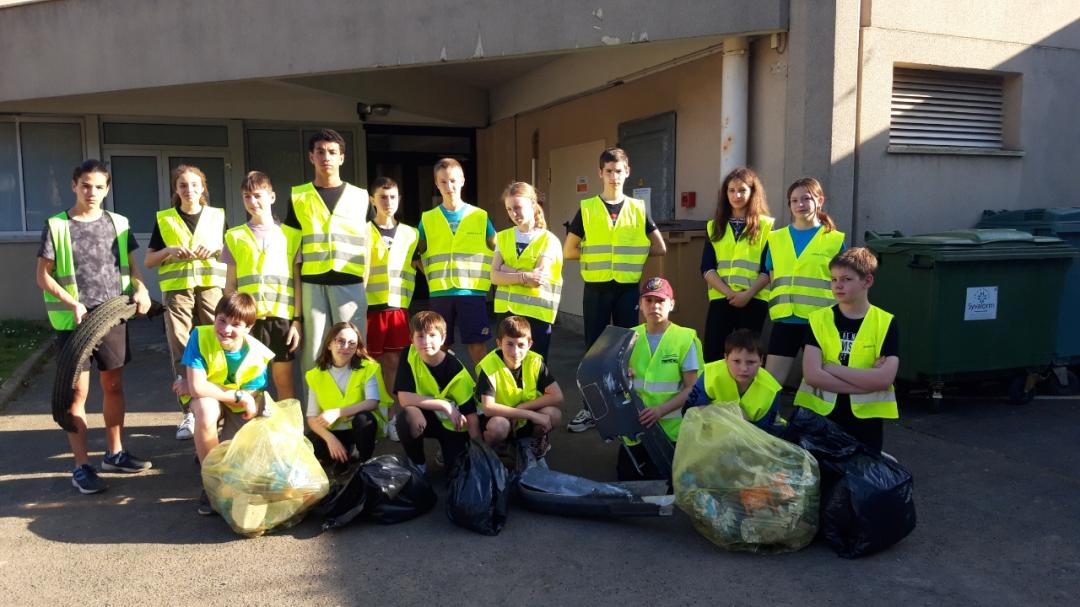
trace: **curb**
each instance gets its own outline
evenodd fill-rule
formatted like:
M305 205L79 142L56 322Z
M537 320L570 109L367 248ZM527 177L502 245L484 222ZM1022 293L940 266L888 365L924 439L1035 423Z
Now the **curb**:
M0 384L0 414L4 411L8 403L25 384L27 379L36 369L45 357L52 351L55 344L55 339L46 339L13 373Z

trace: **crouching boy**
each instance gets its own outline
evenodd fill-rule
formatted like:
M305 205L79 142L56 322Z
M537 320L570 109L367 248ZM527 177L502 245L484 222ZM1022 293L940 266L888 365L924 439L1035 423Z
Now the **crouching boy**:
M776 432L783 422L778 414L779 410L781 386L769 372L763 368L764 350L756 337L749 329L740 329L728 335L724 344L724 359L705 364L704 373L698 379L687 400L687 407L719 403L738 402L747 421L769 432Z
M509 438L512 431L515 438L533 438L532 449L537 458L543 457L549 449L548 437L553 427L561 423L561 407L563 396L560 388L550 373L542 356L532 351L531 325L527 319L519 316L508 316L499 323L496 336L498 349L487 354L478 364L476 391L478 402L478 415L469 415L470 434L478 439L481 435L486 444L493 447Z
M403 411L396 418L398 436L405 452L412 462L426 473L423 438L433 438L439 442L446 467L450 470L459 456L464 452L468 437L466 416L477 412L474 396L475 381L452 351L441 350L446 338L447 325L442 316L433 311L420 311L410 321L412 343L406 354L406 363L399 366L394 388Z

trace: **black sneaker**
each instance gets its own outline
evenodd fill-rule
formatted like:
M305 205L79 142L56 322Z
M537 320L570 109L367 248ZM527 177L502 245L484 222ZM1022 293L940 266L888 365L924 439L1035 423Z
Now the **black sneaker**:
M72 485L76 488L83 494L93 494L101 492L107 489L107 485L98 475L94 467L88 464L83 464L73 470Z
M197 514L204 516L214 515L215 513L210 503L207 493L203 489L200 493L198 500Z
M102 470L129 473L139 473L151 468L153 463L139 459L126 450L122 450L114 454L106 454L103 459L102 466Z

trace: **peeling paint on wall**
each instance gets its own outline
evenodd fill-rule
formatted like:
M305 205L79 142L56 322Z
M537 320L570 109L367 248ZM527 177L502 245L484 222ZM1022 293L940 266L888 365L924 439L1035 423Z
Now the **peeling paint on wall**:
M605 35L601 37L601 42L606 45L617 45L621 43L621 39L617 37L613 37Z
M473 56L474 59L480 58L484 58L484 52L482 40L482 34L478 33L478 37L476 47Z

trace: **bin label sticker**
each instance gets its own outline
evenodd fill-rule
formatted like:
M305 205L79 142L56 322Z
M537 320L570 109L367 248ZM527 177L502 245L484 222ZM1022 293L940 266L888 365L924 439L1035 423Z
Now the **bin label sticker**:
M998 290L998 286L990 286L986 287L969 287L966 291L966 298L964 316L964 321L981 320L993 320L997 318L997 310Z

